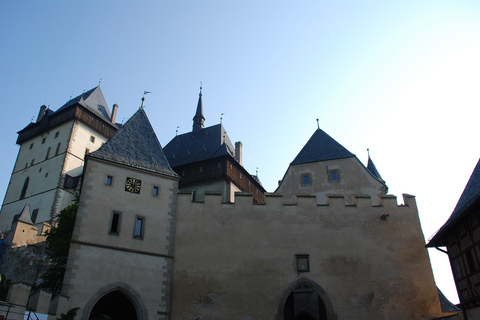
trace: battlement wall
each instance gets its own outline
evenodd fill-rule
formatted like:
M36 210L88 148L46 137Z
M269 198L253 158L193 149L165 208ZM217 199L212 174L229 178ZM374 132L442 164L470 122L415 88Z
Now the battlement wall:
M339 319L385 319L389 317L407 318L432 317L440 314L438 297L419 219L415 197L407 194L403 195L404 204L397 204L397 197L390 195L379 196L377 204L372 204L371 196L360 194L354 195L350 205L344 195L328 194L326 204L317 205L317 196L310 194L296 194L294 203L286 203L282 194L266 194L264 204L254 204L252 196L247 193L236 193L234 203L223 203L221 193L207 192L203 202L193 202L190 193L178 193L175 239L172 301L176 302L172 307L172 318L178 319L219 314L232 314L232 318L241 318L247 315L257 318L272 318L285 289L301 277L307 278L322 287L329 296ZM300 255L309 257L309 272L297 272L296 257ZM200 302L206 299L210 301L213 297L222 303L202 306ZM198 313L199 304L204 309ZM427 306L423 301L431 301Z
M352 211L371 210L378 211L391 210L401 212L417 212L417 208L415 196L407 194L403 194L403 204L398 204L396 195L379 195L377 202L374 202L370 196L365 194L347 195L337 194L326 194L326 204L318 204L317 196L313 194L296 194L293 202L286 201L283 195L278 193L265 193L265 203L253 203L253 194L244 192L236 192L235 197L233 202L222 202L222 192L205 192L205 198L201 201L192 201L192 192L179 192L177 200L185 206L189 203L192 208L196 206L209 206L227 208L240 208L244 209L249 206L256 210L269 210L295 206L301 209L316 210L320 212L326 212L334 210L348 210ZM351 197L350 201L346 201L347 197Z

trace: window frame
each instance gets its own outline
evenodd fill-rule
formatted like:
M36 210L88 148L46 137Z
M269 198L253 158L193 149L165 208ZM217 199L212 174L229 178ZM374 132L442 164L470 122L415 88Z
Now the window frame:
M117 211L112 211L111 218L110 216L109 230L108 234L110 235L114 235L118 236L120 232L122 215L121 212ZM114 227L115 225L115 229Z
M145 216L136 215L134 223L133 236L134 239L144 240L145 226ZM140 228L139 232L137 232L139 221L140 223Z

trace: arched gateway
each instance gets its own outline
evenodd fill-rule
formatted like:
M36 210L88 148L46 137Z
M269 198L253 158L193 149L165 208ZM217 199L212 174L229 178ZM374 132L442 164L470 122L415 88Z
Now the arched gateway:
M133 290L130 286L120 282L117 282L101 289L92 296L86 304L81 316L82 320L100 320L118 319L141 320L147 319L147 313L145 305L139 294Z
M281 298L277 313L276 320L337 320L337 317L333 310L333 306L326 292L316 283L306 278L302 278L294 282L286 289Z

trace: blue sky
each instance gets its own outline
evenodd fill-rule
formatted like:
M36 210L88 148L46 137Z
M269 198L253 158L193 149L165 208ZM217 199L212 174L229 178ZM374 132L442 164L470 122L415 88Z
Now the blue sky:
M244 166L253 174L258 166L259 177L268 191L273 191L290 163L316 129L318 117L322 128L366 164L368 147L377 168L400 203L402 192L416 195L423 230L427 240L444 223L452 211L480 155L477 145L478 131L480 72L480 4L476 1L296 1L11 1L0 1L0 91L2 98L0 195L4 195L17 154L16 133L36 117L42 103L56 110L71 98L96 86L101 78L101 88L110 107L116 102L119 106L117 121L127 120L138 108L144 90L151 91L146 100L146 111L162 145L169 142L179 125L179 133L190 132L201 80L203 84L204 112L207 126L217 124L223 112L223 122L232 141L242 141ZM453 302L458 302L447 258L443 254L430 251L437 284Z

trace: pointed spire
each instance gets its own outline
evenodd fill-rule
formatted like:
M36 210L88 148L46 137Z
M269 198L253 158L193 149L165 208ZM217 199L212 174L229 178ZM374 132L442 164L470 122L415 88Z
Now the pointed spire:
M15 215L13 222L18 221L24 222L29 224L33 224L31 217L30 207L29 200L22 210L20 214Z
M200 90L198 102L197 106L196 113L193 119L193 131L195 131L200 130L204 128L204 123L205 119L203 115L202 93L202 84L200 87Z
M383 182L385 182L384 181L380 175L373 162L371 159L369 152L369 148L368 150L367 148L368 158L367 168L374 177Z

